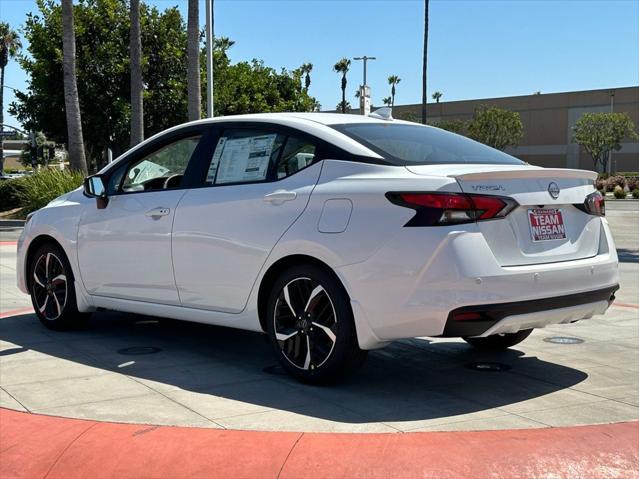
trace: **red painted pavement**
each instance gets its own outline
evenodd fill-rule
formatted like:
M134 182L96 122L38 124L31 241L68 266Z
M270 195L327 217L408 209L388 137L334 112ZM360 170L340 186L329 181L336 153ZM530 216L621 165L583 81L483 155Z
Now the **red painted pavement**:
M0 241L0 246L17 246L17 242L15 241Z
M27 307L23 308L15 309L4 312L0 312L0 319L10 317L34 312L34 311L33 307Z
M484 478L639 478L639 422L579 427L470 432L443 432L396 434L340 434L237 431L108 423L43 416L0 409L0 477L7 478L172 478L294 478L307 477L330 478L448 478L461 477Z

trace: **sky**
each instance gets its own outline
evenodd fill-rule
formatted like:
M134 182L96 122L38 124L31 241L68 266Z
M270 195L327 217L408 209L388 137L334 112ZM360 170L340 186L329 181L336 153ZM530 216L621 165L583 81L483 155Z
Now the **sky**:
M442 101L484 98L605 88L639 85L639 0L431 0L429 13L428 96L437 90L443 93ZM387 81L388 75L398 75L402 80L397 87L396 104L417 103L421 101L421 81L423 26L423 0L215 0L215 36L227 36L236 42L229 52L232 62L261 58L269 67L293 69L306 62L314 64L310 93L318 99L324 109L334 109L340 99L340 76L332 71L333 64L342 57L375 56L377 60L369 62L368 83L371 87L373 104L381 105L381 99L391 93ZM0 0L0 18L19 31L28 12L38 10L33 0ZM26 75L14 61L7 66L5 84L20 90L26 89ZM354 92L362 80L362 62L354 62L348 76L347 99L355 106ZM161 9L178 6L186 19L187 0L145 0ZM13 97L13 91L5 88L5 123L18 125L6 110ZM203 29L205 2L200 0L201 25Z

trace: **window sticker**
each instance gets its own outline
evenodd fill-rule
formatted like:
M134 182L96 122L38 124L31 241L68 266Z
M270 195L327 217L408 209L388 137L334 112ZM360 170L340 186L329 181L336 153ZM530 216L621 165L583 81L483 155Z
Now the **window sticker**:
M221 138L218 147L223 140L222 148L220 148L220 155L216 161L217 147L209 171L209 178L213 167L217 170L216 184L265 180L267 173L268 167L277 133L259 136L240 138Z
M227 138L225 137L221 137L219 139L212 158L207 175L206 182L210 184L214 184L216 174L218 167L219 162L222 155Z

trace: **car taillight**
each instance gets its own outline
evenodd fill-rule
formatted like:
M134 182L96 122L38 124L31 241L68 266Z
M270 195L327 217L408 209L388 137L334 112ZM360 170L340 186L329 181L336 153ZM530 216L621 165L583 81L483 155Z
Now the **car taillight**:
M573 205L588 214L598 216L605 216L605 196L601 193L599 191L595 191L587 196L583 204L579 204Z
M506 217L519 204L511 198L498 196L451 193L390 192L385 195L394 204L416 210L416 215L404 226L431 226L460 224Z

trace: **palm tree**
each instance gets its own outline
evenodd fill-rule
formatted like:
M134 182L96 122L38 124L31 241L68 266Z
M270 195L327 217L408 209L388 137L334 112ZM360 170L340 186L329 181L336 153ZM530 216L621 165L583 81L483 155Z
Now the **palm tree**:
M189 121L198 120L201 118L201 101L200 70L200 42L199 19L199 0L188 0L187 46L187 108Z
M342 77L341 81L342 99L340 103L341 107L342 113L346 113L347 104L345 90L346 92L347 82L346 75L349 70L351 63L350 59L343 58L334 65L333 70L337 73L341 73Z
M440 99L443 95L443 93L439 91L435 91L432 95L432 98L438 103L439 103Z
M224 53L226 53L228 49L230 49L235 43L235 41L231 40L227 37L220 37L214 39L214 48L223 52Z
M144 119L143 96L143 83L141 62L142 52L141 38L140 15L140 0L130 0L130 20L131 24L130 31L130 77L131 99L131 127L130 143L133 147L144 140Z
M424 0L424 37L423 54L422 77L422 99L421 116L422 124L426 124L427 116L427 57L428 35L428 22L429 4L429 0Z
M87 174L87 166L84 148L79 99L77 84L75 53L76 50L72 0L61 0L62 14L63 46L63 81L68 138L68 148L70 168Z
M15 58L18 54L22 46L19 38L17 32L11 29L8 23L2 22L0 24L0 131L3 130L2 124L4 123L4 107L3 100L5 73L5 69L10 58ZM2 138L0 138L0 175L4 170L4 155Z
M382 99L383 104L387 105L392 107L392 101L393 101L391 97L390 96Z
M304 75L305 87L306 92L308 92L311 82L310 74L313 68L313 64L311 63L304 63L300 68L301 74Z
M391 108L394 107L394 102L396 91L396 84L398 84L401 80L398 76L394 75L392 75L388 77L388 82L390 86L391 84L391 102L390 104Z
M340 102L339 102L336 107L336 111L342 111L342 113L346 113L346 111L351 109L352 108L351 103L345 100Z

